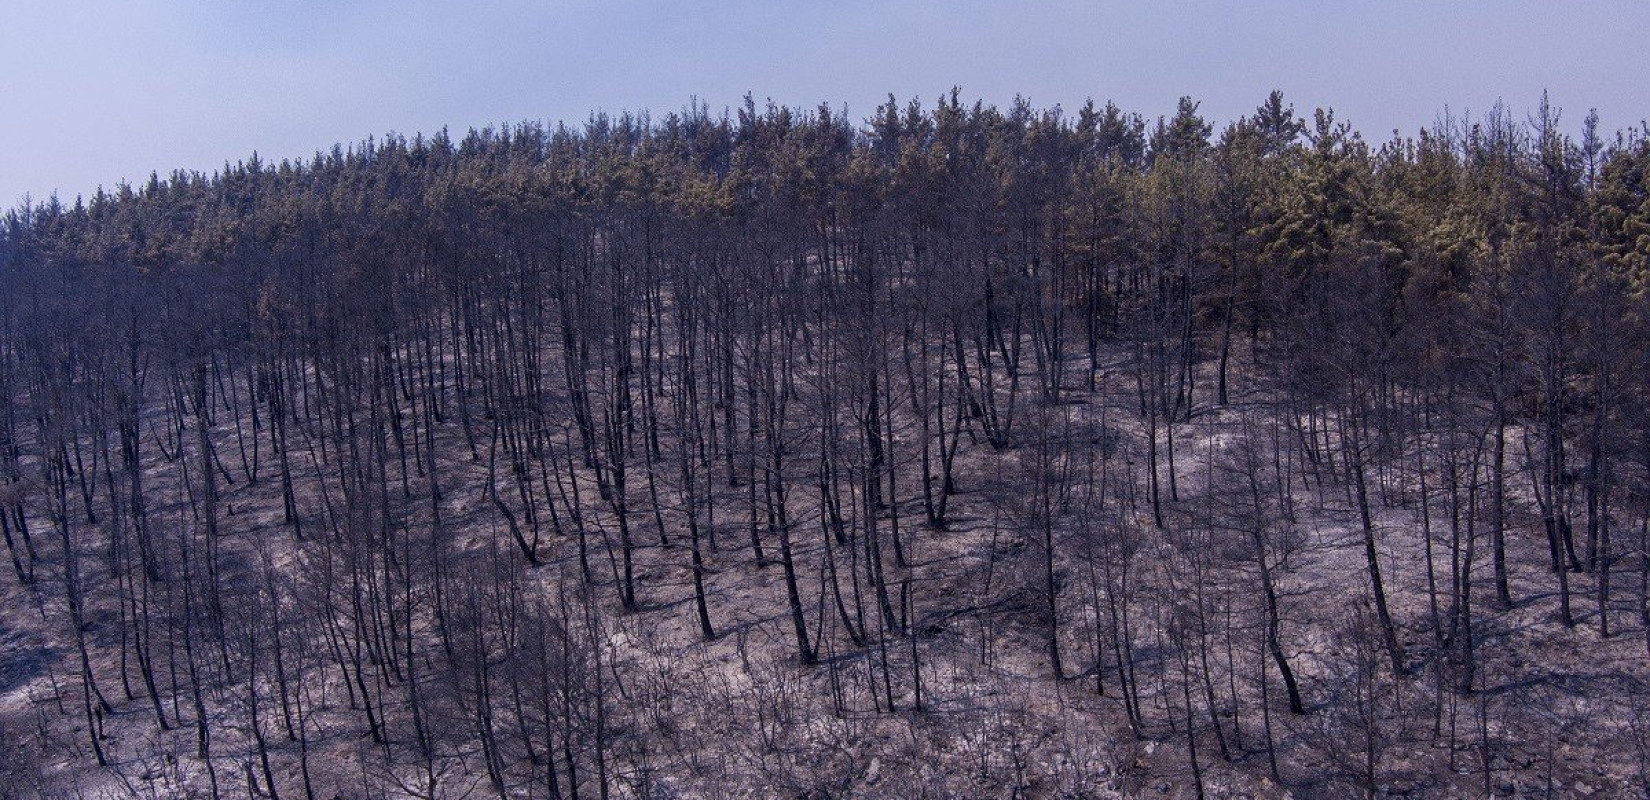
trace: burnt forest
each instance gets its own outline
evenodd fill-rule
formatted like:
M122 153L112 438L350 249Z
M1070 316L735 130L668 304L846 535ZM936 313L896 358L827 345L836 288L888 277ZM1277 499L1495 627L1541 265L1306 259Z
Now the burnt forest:
M1191 98L1168 113L975 102L954 91L851 116L839 108L743 104L369 139L278 162L253 156L211 172L177 171L68 200L23 201L0 227L0 798L361 799L1646 797L1650 745L1650 129L1611 130L1551 103L1450 116L1413 133L1369 138L1327 109L1299 112L1277 92L1234 121L1207 120Z

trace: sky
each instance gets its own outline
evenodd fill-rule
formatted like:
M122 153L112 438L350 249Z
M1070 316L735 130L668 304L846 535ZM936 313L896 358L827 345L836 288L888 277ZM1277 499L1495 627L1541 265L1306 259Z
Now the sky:
M1577 2L1509 0L1290 0L1121 2L924 0L797 2L789 0L600 0L565 2L514 0L5 0L0 5L0 209L56 192L64 199L179 169L212 171L256 152L266 161L300 157L381 134L450 131L531 120L581 122L594 111L669 113L697 99L715 111L738 106L746 94L797 107L828 103L864 120L888 95L932 101L956 85L965 97L1003 105L1022 94L1037 105L1074 109L1091 97L1154 118L1172 113L1180 95L1198 99L1205 117L1220 123L1248 114L1275 88L1303 113L1325 106L1373 140L1431 125L1446 111L1479 115L1501 100L1522 120L1547 90L1570 128L1596 107L1606 131L1638 126L1650 113L1650 1Z

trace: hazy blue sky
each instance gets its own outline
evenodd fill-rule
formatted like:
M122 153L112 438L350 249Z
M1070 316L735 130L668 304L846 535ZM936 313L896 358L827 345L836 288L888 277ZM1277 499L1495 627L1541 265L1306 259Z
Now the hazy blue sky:
M1152 117L1171 112L1180 94L1199 98L1208 117L1222 121L1248 112L1274 87L1303 110L1330 105L1372 139L1430 124L1445 107L1478 113L1502 98L1521 115L1548 89L1572 125L1596 105L1607 129L1634 125L1650 114L1650 1L1572 2L1515 0L1162 2L762 1L611 0L584 2L385 0L5 0L0 7L0 208L26 193L71 195L177 168L209 170L257 151L268 159L295 156L388 131L407 133L532 119L582 121L592 109L676 111L696 95L717 110L737 104L746 92L792 105L844 104L861 119L888 93L930 101L951 86L999 105L1022 93L1040 105L1110 99Z

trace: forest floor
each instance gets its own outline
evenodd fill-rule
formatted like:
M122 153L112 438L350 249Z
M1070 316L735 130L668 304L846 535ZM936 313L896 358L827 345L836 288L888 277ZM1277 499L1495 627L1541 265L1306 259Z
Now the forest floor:
M802 594L821 649L818 666L799 663L780 565L751 558L738 490L719 500L716 546L706 550L709 608L718 637L701 640L681 530L667 547L638 533L638 612L621 611L605 554L595 572L602 658L612 680L612 790L619 797L933 797L1195 797L1194 763L1208 797L1293 798L1361 796L1360 769L1373 762L1380 797L1643 797L1650 763L1650 660L1637 618L1637 574L1624 559L1617 565L1612 637L1600 638L1592 574L1573 573L1576 625L1562 626L1543 534L1529 504L1516 501L1507 544L1514 606L1498 608L1482 547L1473 574L1477 676L1470 694L1450 685L1460 672L1433 637L1431 588L1447 607L1449 567L1438 562L1430 585L1419 506L1410 488L1383 484L1374 524L1408 674L1395 679L1367 627L1370 587L1357 508L1343 482L1291 480L1294 547L1279 569L1282 637L1309 713L1290 715L1274 674L1265 689L1253 587L1233 577L1190 586L1174 544L1178 526L1196 517L1204 472L1232 438L1253 398L1237 396L1229 407L1195 406L1191 420L1177 425L1179 502L1160 531L1138 501L1131 514L1137 590L1125 599L1136 620L1130 641L1142 723L1131 728L1107 629L1107 586L1095 587L1081 532L1118 514L1066 520L1059 532L1060 639L1065 676L1055 679L1047 652L1048 620L1037 608L1041 545L1013 516L1014 494L1023 488L1025 449L962 448L947 529L925 528L907 469L900 510L909 563L909 591L895 600L914 633L855 648L842 634L824 586L827 533L816 515L800 513L794 528ZM0 772L0 797L183 797L203 790L192 726L159 732L138 693L122 688L121 609L107 603L87 608L97 674L115 712L104 722L113 768L93 769L76 713L74 649L55 582L22 587L7 570L0 589L0 745L10 772ZM335 677L311 687L315 730L309 742L317 798L398 795ZM471 461L453 424L442 466L449 526L476 549L513 556L502 522L483 499L486 466ZM227 546L248 549L266 540L280 569L303 569L290 552L275 481L225 486ZM1221 693L1212 707L1181 681L1188 646L1166 627L1184 592L1208 592L1229 619L1208 621L1204 667ZM1075 391L1071 418L1121 435L1120 458L1141 458L1144 433L1122 382L1091 396ZM243 723L226 712L216 741L216 767L225 797L260 795ZM544 563L526 574L550 598L578 580L577 545L570 536L546 541ZM490 792L473 746L449 750L444 797L487 796ZM283 793L294 797L296 745L282 739L272 746ZM181 490L177 504L152 510L157 525L191 525ZM1447 532L1433 507L1434 558L1448 561ZM46 547L40 571L48 575L59 556ZM611 537L611 520L595 517L593 531ZM87 581L103 580L99 564L86 563ZM1186 735L1186 693L1197 717Z

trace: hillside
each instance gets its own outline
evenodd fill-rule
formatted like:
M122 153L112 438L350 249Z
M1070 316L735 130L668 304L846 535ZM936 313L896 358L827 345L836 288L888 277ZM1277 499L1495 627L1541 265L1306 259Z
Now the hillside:
M1650 300L1643 291L1650 257L1650 143L1624 135L1611 147L1500 119L1374 147L1324 111L1306 123L1277 94L1217 136L1190 101L1154 126L1109 104L1079 112L963 105L954 93L933 108L889 103L862 128L831 113L749 105L732 116L596 117L581 130L537 126L368 143L299 163L258 162L10 212L0 236L0 502L8 562L0 571L0 797L462 798L755 797L1637 797L1650 781Z

